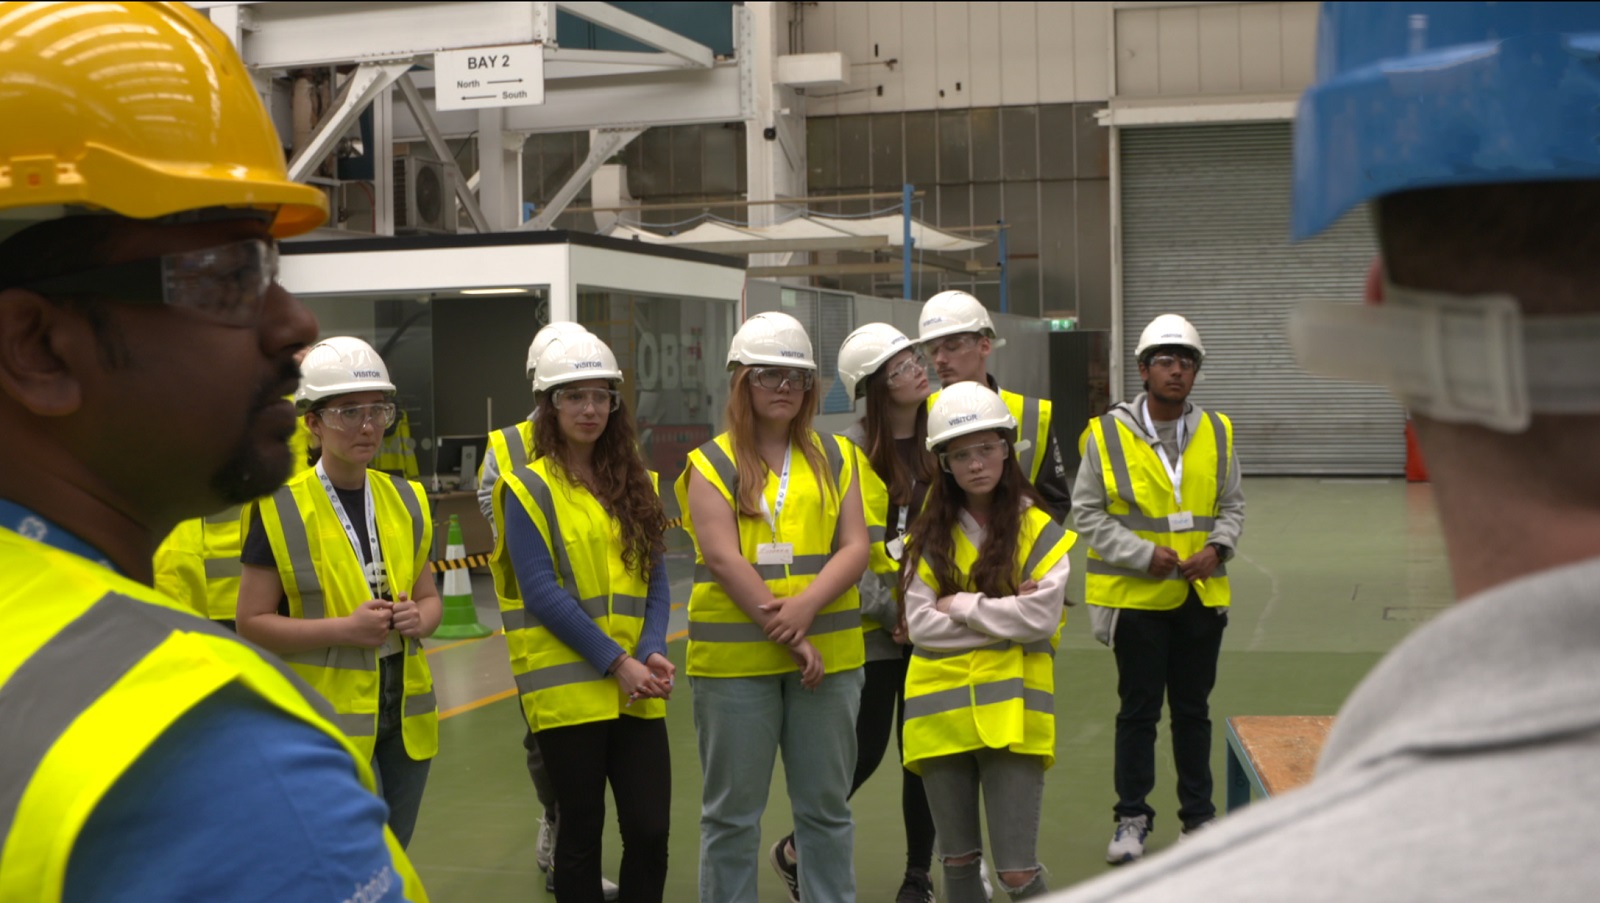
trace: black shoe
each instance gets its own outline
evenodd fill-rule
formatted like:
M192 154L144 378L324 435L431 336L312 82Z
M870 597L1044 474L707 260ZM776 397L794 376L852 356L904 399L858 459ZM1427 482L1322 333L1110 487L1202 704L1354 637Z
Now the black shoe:
M797 862L789 857L786 851L793 838L792 834L778 840L769 850L769 862L783 880L790 903L800 903Z
M555 891L555 884L554 869L552 868L545 873L545 893L554 895Z
M905 877L895 899L895 903L936 903L932 882L927 871L920 869L907 869Z

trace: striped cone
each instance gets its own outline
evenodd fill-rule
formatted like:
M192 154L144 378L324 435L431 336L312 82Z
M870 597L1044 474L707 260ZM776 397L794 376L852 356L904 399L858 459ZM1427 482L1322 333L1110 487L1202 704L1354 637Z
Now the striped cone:
M478 621L475 609L469 571L465 566L445 571L443 590L443 615L441 623L433 636L448 639L481 638L489 635L493 632ZM457 515L451 515L448 528L446 558L448 562L467 558Z

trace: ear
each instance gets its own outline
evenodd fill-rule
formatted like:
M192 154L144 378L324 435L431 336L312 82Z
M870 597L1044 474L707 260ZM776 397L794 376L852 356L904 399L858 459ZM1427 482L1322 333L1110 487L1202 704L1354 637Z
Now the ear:
M35 293L24 289L13 288L0 291L0 391L34 415L42 417L60 417L75 413L82 405L82 386L79 368L96 365L98 358L97 340L89 323L79 316Z
M980 335L980 339L978 345L978 349L982 357L986 359L991 354L993 346L992 341L989 337Z

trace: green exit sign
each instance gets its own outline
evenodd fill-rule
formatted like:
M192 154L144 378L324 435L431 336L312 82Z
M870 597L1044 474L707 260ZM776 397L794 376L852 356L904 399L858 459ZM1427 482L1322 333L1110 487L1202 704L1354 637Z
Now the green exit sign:
M1050 331L1071 331L1076 330L1077 320L1074 316L1067 318L1058 318L1048 320Z

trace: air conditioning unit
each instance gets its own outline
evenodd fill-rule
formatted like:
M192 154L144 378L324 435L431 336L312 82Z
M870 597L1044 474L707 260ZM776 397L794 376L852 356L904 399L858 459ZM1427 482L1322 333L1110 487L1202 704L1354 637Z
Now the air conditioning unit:
M455 234L458 230L457 202L449 171L441 161L419 154L397 155L394 160L394 222L396 234L440 233Z

